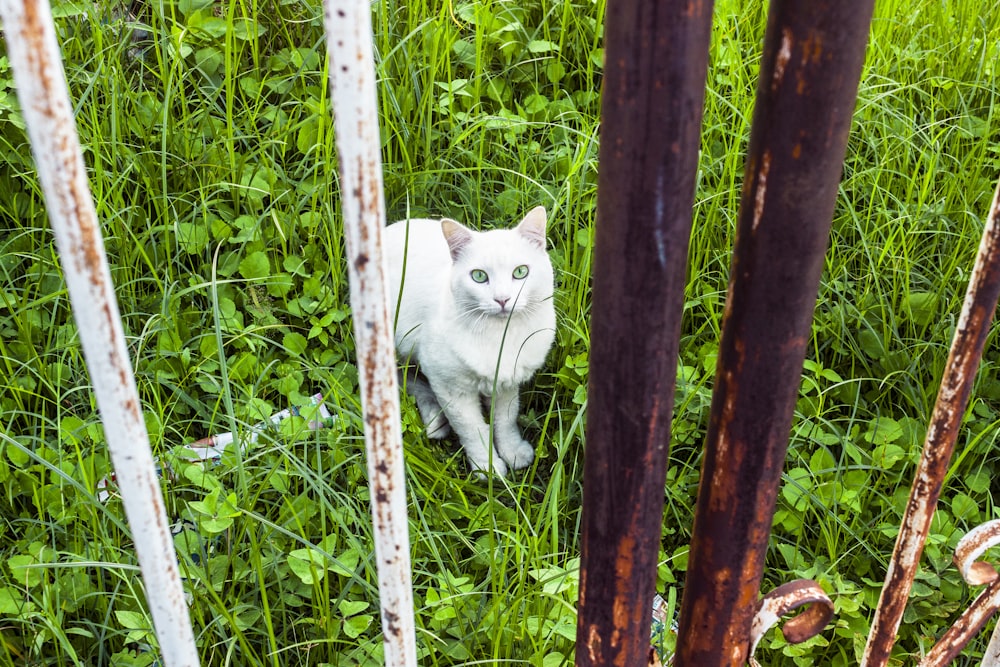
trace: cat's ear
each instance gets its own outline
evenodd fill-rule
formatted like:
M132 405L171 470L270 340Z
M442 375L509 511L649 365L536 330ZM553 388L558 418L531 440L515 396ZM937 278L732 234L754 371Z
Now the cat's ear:
M546 245L546 238L545 233L547 220L546 211L543 206L538 206L531 210L519 224L516 229L519 234L540 249L544 250Z
M441 220L442 231L448 244L451 256L453 261L457 260L466 246L471 242L473 237L471 230L454 220L445 218Z

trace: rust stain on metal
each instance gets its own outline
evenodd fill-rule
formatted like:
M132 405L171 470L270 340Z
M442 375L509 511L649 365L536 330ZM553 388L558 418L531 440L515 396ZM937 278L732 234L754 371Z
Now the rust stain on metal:
M624 581L631 577L634 563L634 551L636 547L635 539L632 534L627 534L621 541L618 547L618 552L616 560L616 572L619 577L619 581Z
M162 502L162 497L158 482L155 476L147 474L147 492L152 502L154 510L153 517L159 534L164 538L169 535L169 531L166 521L166 514ZM167 571L177 571L176 560L170 559L166 562ZM165 539L164 543L169 544L171 540Z
M660 409L660 386L654 388L655 393L652 397L652 405L650 409L651 415L647 431L647 438L648 446L643 453L643 461L646 465L650 465L656 451L662 444L659 439L661 431L659 427Z
M76 160L66 160L64 166L67 170L66 178L70 188L72 202L68 203L75 212L75 216L79 222L80 236L86 268L90 275L91 284L95 286L103 286L103 250L95 218L92 214L93 209L88 205L89 193L78 191L78 184L82 175L76 172L75 165Z
M629 582L633 579L634 557L636 546L633 530L626 534L618 545L618 551L615 563L615 577L617 592L613 602L612 619L615 630L612 635L612 644L620 643L621 635L629 626L634 605L630 597ZM620 653L615 659L614 665L620 664L619 659L623 657Z
M992 565L983 561L978 561L973 563L969 566L966 581L971 585L983 585L996 581L999 575L996 568Z
M802 46L801 65L804 66L818 64L823 54L823 35L817 31L810 31L808 35L802 41Z
M27 52L29 63L34 64L33 71L38 78L38 82L47 92L52 90L52 82L49 77L52 70L52 63L46 58L47 50L44 43L44 28L39 16L38 0L23 0L22 5L24 12L24 29L21 34L24 42L30 46ZM39 110L45 115L51 118L55 115L50 105L43 105ZM52 99L54 95L46 94L43 99Z
M709 506L713 511L724 512L736 502L739 490L735 485L729 484L725 474L727 470L741 467L746 454L744 446L731 446L731 425L736 417L737 402L740 392L738 381L745 362L745 342L738 338L732 341L732 356L727 355L724 366L720 363L719 372L722 378L718 388L722 397L722 408L718 417L716 446L718 464L712 467L709 500ZM732 301L727 300L727 309Z
M30 103L35 111L52 120L58 126L58 132L54 138L59 142L56 154L46 156L61 173L59 177L69 189L68 201L64 200L58 203L78 222L85 266L92 285L103 285L103 279L100 271L102 252L95 237L95 222L89 208L89 193L78 191L79 180L78 161L73 157L78 148L72 138L76 130L71 126L67 127L67 120L52 107L60 96L56 94L61 82L54 81L52 76L58 76L61 71L59 64L50 59L44 38L46 26L41 17L37 0L23 0L22 5L24 12L23 29L20 34L24 42L30 46L27 52L28 62L35 81L45 92Z

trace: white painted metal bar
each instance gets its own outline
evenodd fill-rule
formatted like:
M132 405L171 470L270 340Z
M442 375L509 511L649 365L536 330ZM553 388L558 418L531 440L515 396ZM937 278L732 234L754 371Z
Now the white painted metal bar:
M1000 294L1000 182L998 184L988 215L930 422L908 501L861 663L862 667L884 667L888 662L920 560L972 388L973 383Z
M190 667L199 663L171 536L147 434L100 231L75 126L48 0L0 0L0 12L18 93L41 182L85 356L146 589L147 599L165 667Z
M417 665L401 428L392 321L388 305L387 272L381 241L385 222L370 4L363 0L324 0L334 122L340 174L341 205L343 212L356 346L364 412L368 472L370 484L386 666L413 666Z
M1000 622L995 627L992 636L981 663L981 667L1000 667Z

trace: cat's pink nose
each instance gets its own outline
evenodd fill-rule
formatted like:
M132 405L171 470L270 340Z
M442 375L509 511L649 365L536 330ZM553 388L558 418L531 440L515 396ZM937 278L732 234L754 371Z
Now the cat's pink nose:
M498 297L494 300L500 305L501 309L505 308L507 303L510 301L510 297Z

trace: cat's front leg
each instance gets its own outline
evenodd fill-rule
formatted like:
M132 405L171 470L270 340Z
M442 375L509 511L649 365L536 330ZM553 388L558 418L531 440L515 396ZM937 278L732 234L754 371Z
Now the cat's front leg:
M493 400L493 426L496 448L500 456L512 469L517 470L530 466L534 458L534 448L530 443L523 439L517 424L519 409L518 387L502 389L497 388Z
M428 437L432 439L442 439L448 436L451 430L445 415L429 383L425 380L411 367L407 367L406 371L399 371L400 381L404 383L407 393L415 398L419 412L424 423Z
M467 456L471 468L475 471L485 471L492 470L496 475L505 476L507 472L507 466L504 460L492 446L489 427L483 419L479 396L475 390L468 391L467 388L448 385L441 387L432 382L432 386L445 415L453 430L458 436Z

